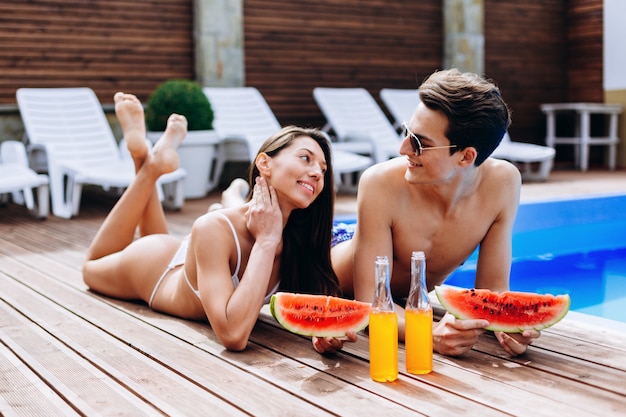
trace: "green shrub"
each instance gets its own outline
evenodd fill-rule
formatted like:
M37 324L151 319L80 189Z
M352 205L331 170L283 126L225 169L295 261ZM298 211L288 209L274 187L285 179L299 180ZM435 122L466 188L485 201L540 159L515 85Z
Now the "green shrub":
M146 122L148 131L161 131L165 130L168 117L173 113L184 115L187 118L189 131L196 130L208 130L212 129L214 114L211 106L206 95L204 94L200 85L195 82L188 80L174 79L176 80L169 80L159 85L153 92L149 98L146 110Z

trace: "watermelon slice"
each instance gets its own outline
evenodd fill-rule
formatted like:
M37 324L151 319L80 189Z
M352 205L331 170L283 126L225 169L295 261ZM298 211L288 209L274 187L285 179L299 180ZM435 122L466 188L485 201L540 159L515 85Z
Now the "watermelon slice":
M368 324L371 305L368 303L329 296L279 292L271 296L270 305L270 310L273 317L286 329L294 333L307 336L330 337L344 337L348 331L357 332L365 328Z
M491 324L485 329L495 331L501 331L509 333L520 333L528 329L541 330L549 327L560 321L569 312L570 302L570 295L557 295L510 291L499 293L484 289L468 289L445 286L435 286L435 292L440 302L445 309L457 318L462 319L487 319Z

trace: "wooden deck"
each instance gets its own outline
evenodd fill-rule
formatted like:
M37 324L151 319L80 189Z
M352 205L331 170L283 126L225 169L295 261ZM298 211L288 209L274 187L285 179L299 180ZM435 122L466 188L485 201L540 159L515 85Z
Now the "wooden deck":
M548 331L522 357L510 358L500 350L493 336L486 334L476 348L462 357L452 358L435 354L433 374L415 377L404 372L404 350L400 348L400 380L391 384L374 383L369 377L367 337L363 336L336 355L322 356L313 351L309 340L281 330L265 312L254 331L246 352L234 353L224 350L206 323L186 321L153 312L143 304L117 301L89 293L81 279L81 265L86 248L112 202L86 199L78 217L68 221L52 216L45 221L33 220L21 206L0 207L0 416L131 415L223 415L296 416L347 415L520 416L622 416L626 414L626 332L589 323L573 313ZM182 211L168 214L173 234L186 235L193 219L207 208L210 199L188 201Z

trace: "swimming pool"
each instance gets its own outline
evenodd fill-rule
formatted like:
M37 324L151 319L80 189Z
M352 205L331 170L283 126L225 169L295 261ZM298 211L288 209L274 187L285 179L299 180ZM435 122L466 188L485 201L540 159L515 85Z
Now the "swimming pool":
M600 196L527 203L520 204L513 231L513 258L510 283L511 290L558 294L568 293L571 298L571 310L626 323L626 195L606 195ZM446 284L472 288L474 283L478 250L446 280ZM348 223L354 222L354 216L335 219Z
M513 232L513 259L510 285L512 290L571 295L571 310L605 318L626 322L626 194L520 204ZM473 287L477 256L476 250L465 264L451 275L446 284L468 287Z

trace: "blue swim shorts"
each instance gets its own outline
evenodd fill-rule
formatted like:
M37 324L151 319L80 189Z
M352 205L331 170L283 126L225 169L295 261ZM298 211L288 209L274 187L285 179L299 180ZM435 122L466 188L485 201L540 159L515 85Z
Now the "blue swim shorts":
M338 244L344 241L351 240L354 234L356 226L356 223L347 224L345 223L338 223L333 225L332 231L331 244L331 248Z

